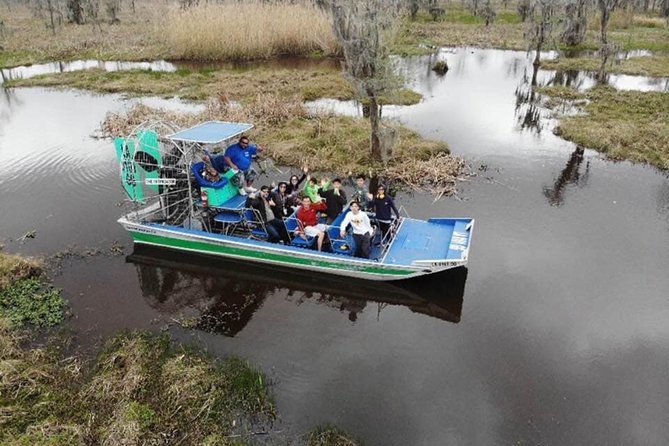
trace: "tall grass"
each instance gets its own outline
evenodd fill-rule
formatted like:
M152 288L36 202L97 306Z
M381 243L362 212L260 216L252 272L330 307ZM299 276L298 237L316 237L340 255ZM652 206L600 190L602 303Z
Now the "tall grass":
M334 55L338 50L327 15L313 6L302 4L286 5L262 4L257 2L241 3L236 2L195 7L185 11L173 9L169 14L165 25L156 31L165 38L170 54L177 58L196 60L246 60L270 58L282 55L307 55L316 52L328 55Z

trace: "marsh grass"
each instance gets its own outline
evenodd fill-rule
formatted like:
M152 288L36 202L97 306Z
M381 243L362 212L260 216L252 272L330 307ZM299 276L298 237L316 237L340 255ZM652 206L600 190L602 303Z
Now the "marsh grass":
M154 60L163 58L173 60L239 60L262 59L284 55L339 54L339 49L332 34L327 16L307 2L277 5L260 2L228 2L196 6L184 11L175 4L156 1L138 1L135 14L127 7L120 9L120 23L110 25L105 22L77 25L65 23L57 26L55 37L45 25L45 21L35 16L27 5L13 5L11 9L3 12L5 27L4 51L0 55L0 66L5 67L38 62L92 58L106 60Z
M274 93L284 97L300 95L303 100L311 100L322 97L330 97L338 99L351 99L354 93L350 85L339 71L322 69L302 70L255 68L250 70L208 70L203 72L182 70L173 73L138 70L119 72L107 72L98 69L46 75L8 82L7 86L31 86L68 87L102 92L129 93L141 95L178 96L183 98L200 100L212 97L225 96L232 100L245 101L259 94Z
M143 333L126 333L111 339L96 360L87 364L75 358L62 358L55 350L22 348L22 340L5 319L0 318L0 369L3 378L0 383L0 443L9 445L38 444L62 445L79 444L117 445L122 444L240 444L229 439L235 420L238 425L245 419L274 419L275 413L264 375L244 361L237 358L216 361L195 350L175 345L164 336L157 337Z
M331 424L327 424L316 428L309 432L305 437L306 442L308 446L359 446L363 444L341 429Z
M2 251L2 247L0 244L0 290L1 290L12 283L20 280L38 277L42 272L42 262L35 259L25 257L17 255L7 254Z
M185 114L153 109L142 105L136 106L127 113L110 113L102 124L103 133L110 136L126 135L139 124L154 119L171 121L184 128L201 121L222 120L252 122L257 126L251 137L266 146L265 154L279 164L300 167L306 164L314 171L330 172L341 176L349 171L366 172L371 169L381 172L388 178L396 180L410 187L424 188L450 194L455 192L455 179L466 171L466 166L462 158L450 156L447 143L427 140L397 123L386 124L398 135L395 148L386 166L373 162L370 155L370 135L369 122L365 119L322 113L308 112L299 98L285 99L272 95L263 95L240 107L234 107L218 100L209 101L204 112L197 114Z
M446 7L446 14L442 21L433 21L427 13L420 13L416 21L405 20L394 49L396 53L405 55L422 54L432 51L429 47L452 46L472 46L486 48L492 48L526 50L528 45L523 36L523 25L517 13L512 10L504 10L499 12L497 20L488 27L484 26L482 19L473 15L458 2L451 2ZM669 51L669 26L661 19L653 15L632 14L626 10L614 12L609 27L609 38L621 45L623 50L638 49L647 49L655 51ZM591 15L585 42L579 47L585 49L599 49L599 19L597 15ZM553 46L561 47L556 40Z
M3 11L2 17L5 24L5 50L0 55L0 66L6 67L39 62L92 58L108 60L142 60L168 57L169 53L160 40L156 39L152 26L147 24L164 22L168 7L164 2L136 1L136 13L132 14L128 8L122 8L120 15L121 22L112 26L102 21L98 26L93 24L77 25L64 23L57 27L55 37L45 25L45 21L35 16L33 10L25 4L14 4L10 10Z
M172 56L179 59L202 60L241 60L264 59L281 55L307 55L316 52L328 55L339 54L339 48L332 32L329 17L319 9L306 2L278 4L256 1L248 2L233 2L195 7L185 11L173 9L168 14L164 29L155 29L159 36L164 36L166 45L170 50Z
M627 159L639 162L646 162L662 169L669 169L669 93L653 92L618 91L609 87L595 87L582 95L565 89L543 88L541 92L552 97L585 98L589 101L584 107L584 115L562 117L556 131L560 136L583 146L597 150L614 159Z
M617 61L606 66L609 73L619 73L633 75L642 75L656 77L662 77L669 76L669 55L664 56L658 56L636 57ZM601 60L595 57L583 57L581 58L561 58L543 61L542 68L562 71L569 70L581 70L597 72L600 68Z

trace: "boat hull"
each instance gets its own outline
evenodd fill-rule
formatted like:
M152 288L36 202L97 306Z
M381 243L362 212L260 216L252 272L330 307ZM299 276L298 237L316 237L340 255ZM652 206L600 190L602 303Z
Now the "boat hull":
M309 271L368 280L383 281L403 280L435 273L448 269L466 265L466 261L451 261L428 267L421 265L388 265L376 261L326 253L274 244L254 241L165 225L136 223L123 218L118 221L129 231L135 243L240 260L268 265L273 265Z

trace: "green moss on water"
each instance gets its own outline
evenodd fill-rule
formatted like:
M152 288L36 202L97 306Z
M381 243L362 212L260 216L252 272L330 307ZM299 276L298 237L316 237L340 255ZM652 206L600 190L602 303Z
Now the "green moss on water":
M29 278L14 282L0 290L0 316L5 317L16 325L31 324L38 326L50 327L58 324L63 321L65 304L60 291L36 278Z

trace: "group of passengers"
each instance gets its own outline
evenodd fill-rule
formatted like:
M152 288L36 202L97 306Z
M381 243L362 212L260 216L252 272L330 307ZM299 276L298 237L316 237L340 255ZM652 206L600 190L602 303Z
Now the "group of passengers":
M342 188L342 181L338 178L333 179L323 178L320 182L309 174L308 166L303 167L301 176L293 175L287 181L281 181L272 189L268 186L262 186L259 191L251 186L257 174L252 167L253 157L264 148L250 143L248 137L242 136L237 143L228 147L223 155L213 157L206 154L203 175L212 177L229 169L233 169L240 195L248 195L245 207L254 208L264 224L270 242L290 244L290 237L284 223L285 219L294 212L300 224L298 233L302 238L315 237L318 251L322 250L329 227L343 211L348 202L346 193ZM340 237L345 239L350 224L357 249L355 255L369 259L374 230L366 211L374 211L383 238L391 228L392 212L399 219L399 213L391 196L386 194L384 185L378 185L376 194L371 194L364 175L358 175L354 180L351 171L348 178L354 189L350 204L350 212L345 215L340 225ZM320 212L325 212L327 224L320 223ZM306 181L304 188L299 187Z

